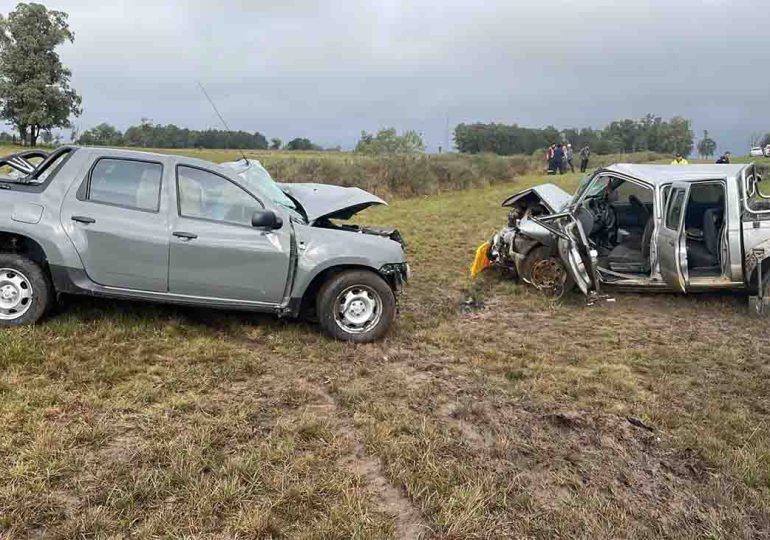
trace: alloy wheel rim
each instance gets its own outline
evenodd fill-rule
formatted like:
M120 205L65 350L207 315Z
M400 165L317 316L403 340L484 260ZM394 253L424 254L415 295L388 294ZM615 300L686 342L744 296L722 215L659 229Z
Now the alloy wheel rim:
M28 311L32 304L33 290L29 279L22 273L17 270L9 268L2 268L0 271L0 319L5 320L14 320L20 318Z
M334 313L336 324L347 333L356 334L364 333L377 326L382 316L382 302L379 294L369 286L355 285L343 290L336 298L334 309Z

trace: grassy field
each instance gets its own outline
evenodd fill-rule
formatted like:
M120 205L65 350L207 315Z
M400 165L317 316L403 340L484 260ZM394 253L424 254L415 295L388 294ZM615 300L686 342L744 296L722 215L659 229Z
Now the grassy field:
M314 325L261 316L88 299L68 299L61 311L40 326L0 331L0 537L279 538L757 538L770 536L770 335L767 322L748 317L745 296L618 295L614 301L588 307L578 295L556 304L491 272L472 283L466 272L475 247L506 219L498 203L508 194L544 178L529 176L496 186L396 201L390 207L367 211L360 220L373 224L398 224L407 239L414 273L393 332L381 343L356 347L324 339ZM567 187L575 187L577 174L554 178Z

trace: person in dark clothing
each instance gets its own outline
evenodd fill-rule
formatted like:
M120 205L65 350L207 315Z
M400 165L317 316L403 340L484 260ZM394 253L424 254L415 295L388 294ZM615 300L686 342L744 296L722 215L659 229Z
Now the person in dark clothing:
M728 150L727 152L724 152L716 162L718 164L730 164L730 160L731 154Z
M581 161L580 166L580 172L585 173L588 166L591 151L589 145L585 145L580 152Z
M554 157L556 146L557 145L553 144L546 150L547 170L547 174L551 175L555 174L557 169L556 164Z
M564 174L565 170L564 165L564 158L565 154L564 151L563 146L560 142L556 147L554 154L554 164L558 170L559 174Z

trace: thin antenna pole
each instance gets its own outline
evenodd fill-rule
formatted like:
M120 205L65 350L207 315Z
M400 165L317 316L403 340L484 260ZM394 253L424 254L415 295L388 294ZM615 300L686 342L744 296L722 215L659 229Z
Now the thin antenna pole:
M446 152L450 152L450 123L449 114L447 111L445 116L446 120L445 129L445 146Z
M199 80L197 83L202 92L205 96L227 131L229 132L233 131L229 127L227 123L222 115L211 98L203 85ZM243 158L248 165L249 161L242 149L240 150Z

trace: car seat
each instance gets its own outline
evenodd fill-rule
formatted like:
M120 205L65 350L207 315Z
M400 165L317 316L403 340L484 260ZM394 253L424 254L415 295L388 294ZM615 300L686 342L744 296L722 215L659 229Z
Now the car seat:
M724 208L721 206L707 209L704 213L703 222L703 241L687 241L688 266L701 269L716 267L720 266L720 241L723 221Z
M621 272L647 274L650 270L650 263L649 259L651 242L655 224L653 217L651 215L646 223L642 236L629 236L612 249L608 257L608 263L610 270Z

